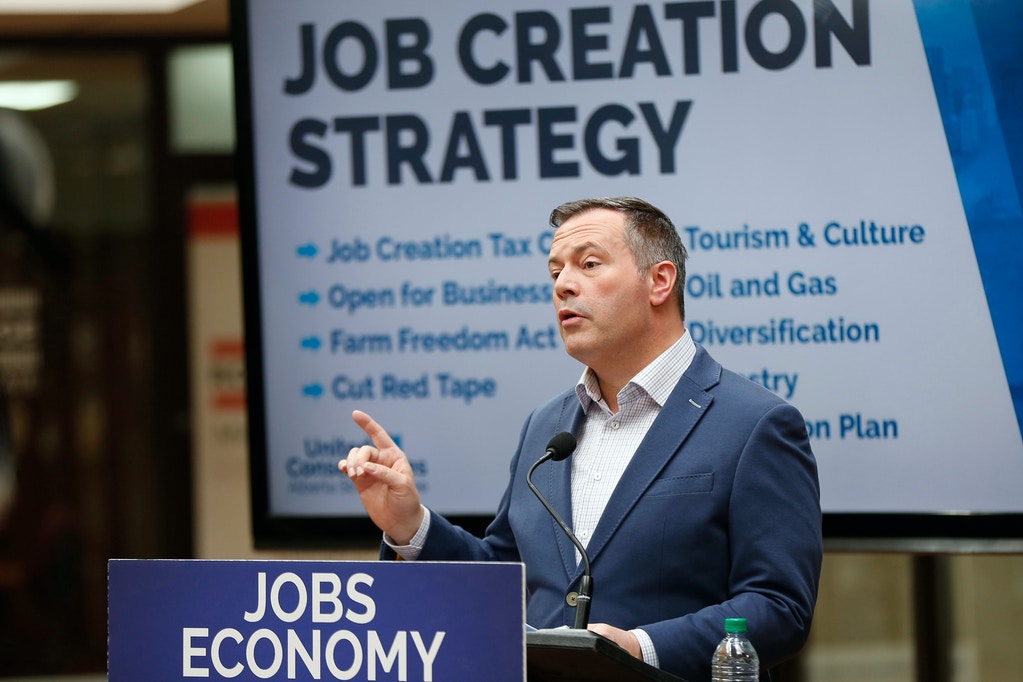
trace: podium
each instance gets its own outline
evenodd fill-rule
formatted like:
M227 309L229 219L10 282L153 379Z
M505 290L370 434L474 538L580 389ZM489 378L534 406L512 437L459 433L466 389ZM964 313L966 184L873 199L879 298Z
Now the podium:
M608 639L582 629L553 629L525 632L525 569L522 563L215 560L111 560L108 565L108 677L110 682L174 682L195 677L216 680L286 679L291 680L356 679L458 680L484 678L496 682L686 682L637 660Z
M587 630L575 629L547 629L526 632L528 682L686 682L681 678L653 667L634 657L613 642Z
M108 682L177 682L198 677L209 682L280 680L311 682L323 680L447 680L485 679L489 682L525 682L525 576L523 563L485 563L220 560L111 560L108 565Z

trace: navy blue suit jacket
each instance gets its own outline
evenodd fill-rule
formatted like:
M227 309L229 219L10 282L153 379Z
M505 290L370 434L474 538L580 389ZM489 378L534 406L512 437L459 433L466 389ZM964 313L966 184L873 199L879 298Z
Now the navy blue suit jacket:
M694 682L710 679L710 657L722 636L725 617L745 617L763 670L798 652L808 635L817 594L822 555L819 483L804 421L798 411L773 393L722 367L700 346L693 361L677 385L622 476L588 544L594 585L590 622L604 622L623 629L642 628L652 637L661 668ZM494 520L481 540L434 514L420 560L476 560L523 561L526 566L528 623L540 629L572 624L575 614L565 595L576 588L582 571L572 545L525 484L526 471L544 452L551 437L562 431L577 432L583 416L573 389L535 410L524 425L511 468L511 478ZM570 460L541 464L533 481L564 519L571 520Z

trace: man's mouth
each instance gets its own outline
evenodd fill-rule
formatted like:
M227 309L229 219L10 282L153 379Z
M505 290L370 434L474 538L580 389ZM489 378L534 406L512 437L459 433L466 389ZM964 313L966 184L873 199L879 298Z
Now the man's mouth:
M558 320L563 324L571 320L576 319L582 317L578 313L571 309L565 308L558 311Z

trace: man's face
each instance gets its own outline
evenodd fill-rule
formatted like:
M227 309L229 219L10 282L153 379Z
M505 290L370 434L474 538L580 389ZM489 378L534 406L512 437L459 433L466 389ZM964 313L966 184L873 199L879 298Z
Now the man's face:
M650 306L650 290L645 278L640 275L633 255L625 241L625 215L609 209L594 209L577 215L565 221L557 230L551 244L549 270L555 283L553 298L558 317L560 332L569 355L592 368L598 374L628 364L630 349L635 350L638 335L646 331Z

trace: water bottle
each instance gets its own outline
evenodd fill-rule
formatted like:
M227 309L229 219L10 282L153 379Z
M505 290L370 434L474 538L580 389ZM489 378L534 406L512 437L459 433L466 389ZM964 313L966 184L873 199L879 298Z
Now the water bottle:
M725 618L725 638L720 642L715 651L712 660L712 682L759 682L759 658L747 635L747 623L745 618Z

